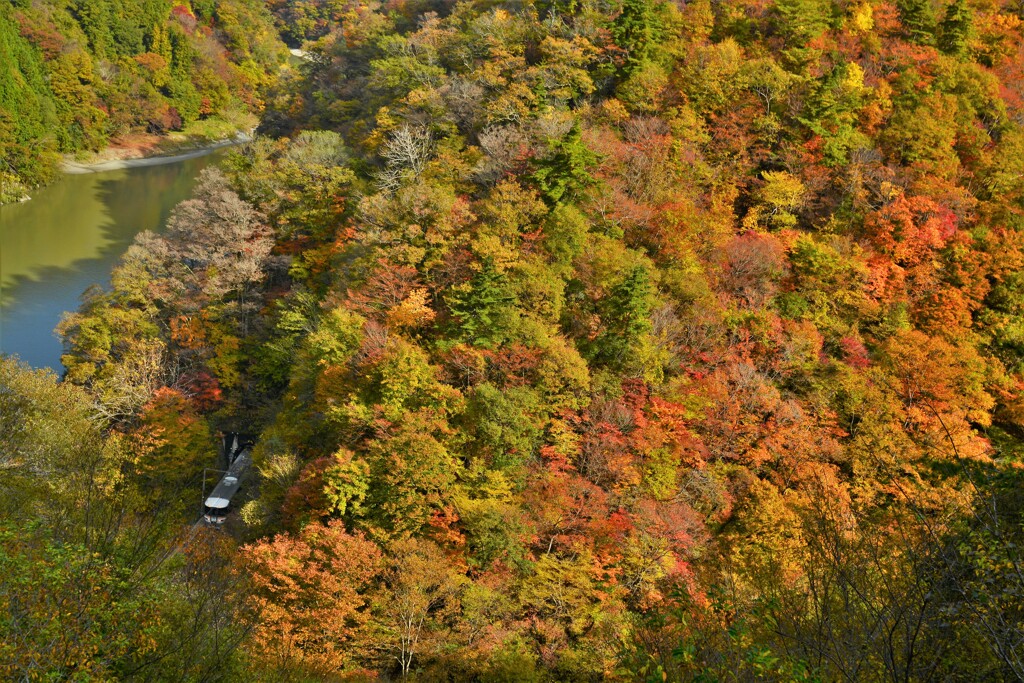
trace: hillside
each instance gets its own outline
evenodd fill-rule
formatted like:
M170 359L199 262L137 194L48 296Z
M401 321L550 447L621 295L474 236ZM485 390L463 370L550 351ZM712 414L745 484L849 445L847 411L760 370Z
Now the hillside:
M136 132L163 133L183 130L200 135L207 130L233 131L230 123L261 112L261 91L274 81L286 54L266 8L256 0L178 2L170 0L1 0L0 9L0 127L0 203L21 198L28 188L51 181L59 171L59 155L101 150L114 139ZM226 125L210 127L220 120Z
M177 208L164 235L142 234L116 269L110 291L93 291L63 325L65 382L4 363L0 405L17 426L0 446L19 504L1 510L0 562L47 569L28 587L0 575L0 602L56 595L84 569L136 622L123 627L87 595L79 601L124 647L96 650L82 624L73 657L47 648L47 622L29 608L0 656L18 676L45 670L64 676L86 661L97 676L144 680L422 681L1024 681L1024 514L1020 494L1024 449L1024 7L999 0L831 2L827 0L407 2L268 2L312 58L266 91L261 135L202 178L194 197ZM152 559L179 542L217 431L256 432L255 475L223 532L198 533L171 562ZM61 408L88 438L88 468L56 475L51 459L86 457L45 428Z

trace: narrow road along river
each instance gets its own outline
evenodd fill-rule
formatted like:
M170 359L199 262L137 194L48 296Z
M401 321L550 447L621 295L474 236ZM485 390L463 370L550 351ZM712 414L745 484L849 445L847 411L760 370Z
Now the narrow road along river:
M93 283L108 284L111 270L138 231L163 229L171 209L190 194L200 171L224 156L224 150L207 155L160 165L78 175L67 175L51 186L33 192L29 203L0 206L0 353L16 355L34 367L51 367L60 372L61 343L52 332L64 312L77 309L83 291Z

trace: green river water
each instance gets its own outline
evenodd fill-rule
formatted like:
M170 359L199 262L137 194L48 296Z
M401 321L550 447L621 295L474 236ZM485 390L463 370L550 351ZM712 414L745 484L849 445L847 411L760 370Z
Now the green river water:
M35 191L30 202L0 207L0 353L16 355L34 367L50 367L60 372L61 343L53 332L65 311L76 310L83 292L92 284L108 284L111 270L137 233L146 230L162 230L172 208L189 195L201 170L223 156L223 150L205 156L153 166L80 175L68 175L51 186Z

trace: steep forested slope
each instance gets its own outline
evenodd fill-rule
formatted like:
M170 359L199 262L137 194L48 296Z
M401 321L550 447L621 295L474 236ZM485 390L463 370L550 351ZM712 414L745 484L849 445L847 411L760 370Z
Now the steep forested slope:
M298 46L309 40L314 40L328 34L332 28L337 26L342 16L349 8L349 4L335 0L268 0L267 5L273 14L283 37L291 44Z
M258 471L236 518L239 616L252 627L238 664L264 680L359 680L413 676L426 680L1015 680L1024 677L1021 475L1024 242L1024 39L1020 5L984 0L709 2L275 3L275 10L326 22L300 31L312 56L299 75L272 89L262 137L203 178L195 198L178 207L167 235L142 235L115 273L111 292L96 292L65 322L67 379L91 395L115 439L255 424ZM203 464L183 437L141 444L136 457L155 466L152 482L194 477Z
M276 76L284 51L265 6L253 0L178 2L170 0L2 0L0 6L0 137L0 202L19 198L27 187L49 181L57 171L57 154L102 149L112 137L132 131L162 132L182 129L196 120L235 111L259 111L260 93Z

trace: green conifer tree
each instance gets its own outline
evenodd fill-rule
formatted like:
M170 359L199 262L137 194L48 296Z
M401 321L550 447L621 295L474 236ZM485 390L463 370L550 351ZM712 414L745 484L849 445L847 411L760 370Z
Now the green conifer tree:
M624 74L628 75L640 69L650 58L654 47L663 31L650 0L624 0L622 10L613 22L611 29L612 37L616 44L626 52L626 62L623 68Z
M829 0L777 0L775 8L778 16L778 29L796 44L801 45L807 41L818 36L828 28L831 17L831 5Z
M938 47L945 53L953 55L964 55L967 51L968 45L973 29L973 20L972 13L965 0L954 0L947 8L944 18L939 27Z
M642 336L651 330L650 318L654 293L647 268L637 265L630 269L621 282L613 287L607 297L600 303L599 308L605 329L594 341L593 355L596 359L614 365L621 365L629 357L630 353Z
M930 0L899 0L897 4L900 12L900 17L909 36L912 41L922 45L935 45L936 20Z
M491 259L485 259L481 268L470 281L468 290L452 294L448 299L448 304L451 310L458 318L463 338L472 343L482 346L490 346L500 342L501 332L504 315L515 300L509 289L506 277L494 267Z
M588 170L598 162L598 156L586 146L582 139L579 123L575 123L568 133L561 139L553 142L550 146L552 153L537 164L538 168L532 176L548 206L553 206L565 199L570 199L594 183L594 179Z

